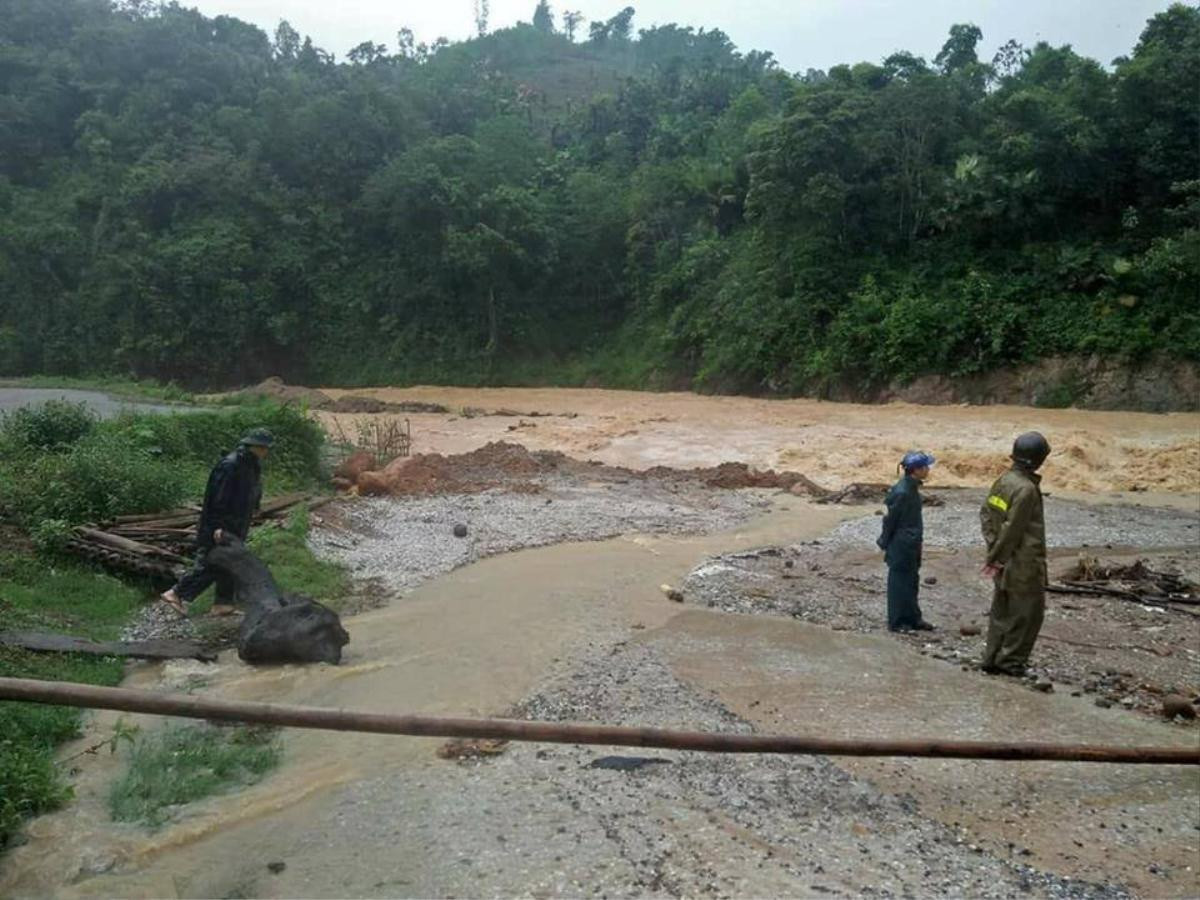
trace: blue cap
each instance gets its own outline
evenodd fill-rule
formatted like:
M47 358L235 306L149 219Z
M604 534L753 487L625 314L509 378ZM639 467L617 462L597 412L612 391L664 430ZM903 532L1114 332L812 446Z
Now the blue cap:
M932 455L922 451L911 451L906 453L901 462L901 466L905 472L910 472L916 469L927 467L932 467L935 463L935 459Z

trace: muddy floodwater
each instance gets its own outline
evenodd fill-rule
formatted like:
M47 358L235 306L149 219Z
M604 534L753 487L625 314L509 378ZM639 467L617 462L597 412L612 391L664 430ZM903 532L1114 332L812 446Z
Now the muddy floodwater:
M894 475L896 462L908 449L923 448L938 455L937 484L979 485L1003 466L1014 436L1026 430L1043 430L1056 450L1043 471L1055 491L1200 493L1200 413L1162 414L1039 409L1005 406L920 406L900 403L878 406L832 403L804 399L784 400L582 389L476 389L419 387L349 391L325 390L333 398L351 393L387 401L441 403L451 414L403 414L411 420L415 452L465 452L491 440L517 440L529 448L559 450L571 456L639 469L655 466L698 467L729 461L800 471L827 485L886 480ZM357 416L329 416L351 427Z
M182 808L159 830L111 822L106 792L124 764L123 754L83 757L69 808L30 822L27 842L0 858L0 897L781 896L840 894L1085 897L1194 896L1200 893L1200 768L721 755L518 743L484 762L442 759L437 740L289 730L280 768L254 787ZM1018 740L1196 747L1200 729L1120 707L1103 709L1067 686L1042 694L1015 680L987 678L886 633L870 616L882 607L869 549L858 544L877 522L871 506L820 505L776 491L670 492L663 485L579 481L524 494L491 493L345 501L317 516L314 547L392 588L383 606L346 619L351 638L342 666L250 668L226 651L217 663L137 664L126 685L220 697L397 713L481 715L813 736ZM863 407L819 403L588 391L463 391L434 388L356 393L443 403L450 413L411 415L416 452L461 452L501 439L634 468L706 466L728 461L801 469L827 485L887 480L901 451L919 445L943 458L939 481L978 488L998 470L1013 432L1040 427L1060 452L1046 469L1047 489L1077 497L1054 508L1068 540L1093 543L1110 518L1128 555L1139 542L1194 568L1200 417L989 408ZM720 587L745 592L722 608L666 599L662 586L683 586L706 560L765 547L788 547L793 559L832 569L845 554L855 565L828 596L815 568L789 584L806 615L778 612L793 601L773 594L765 615L754 610L758 569ZM1200 690L1200 624L1181 618L1155 673ZM967 537L934 553L943 582L974 565ZM110 733L117 714L97 713L64 758ZM1168 522L1115 504L1116 500L1172 507ZM968 534L953 502L930 525ZM1154 612L1139 613L1140 643L1156 640ZM162 720L125 716L152 731ZM466 540L451 534L459 520L470 526Z

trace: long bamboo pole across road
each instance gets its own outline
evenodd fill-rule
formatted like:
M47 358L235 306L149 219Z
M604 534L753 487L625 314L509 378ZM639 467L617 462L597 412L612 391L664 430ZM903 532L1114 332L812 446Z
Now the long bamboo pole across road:
M841 756L958 758L1021 761L1062 761L1135 764L1200 765L1200 740L1191 747L1143 747L923 739L895 740L835 739L799 736L712 733L653 728L513 720L399 715L207 698L73 683L0 677L0 699L277 726L431 737L493 739L539 742L659 748L711 752L801 754Z

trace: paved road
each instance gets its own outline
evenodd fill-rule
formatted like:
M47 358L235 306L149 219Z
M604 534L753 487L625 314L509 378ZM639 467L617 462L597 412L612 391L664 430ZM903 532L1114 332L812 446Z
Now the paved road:
M74 403L83 403L101 418L112 418L125 410L134 409L140 412L177 412L186 411L194 407L130 401L114 397L98 391L52 388L22 388L0 387L0 412L5 412L29 405L40 405L52 400L64 400Z

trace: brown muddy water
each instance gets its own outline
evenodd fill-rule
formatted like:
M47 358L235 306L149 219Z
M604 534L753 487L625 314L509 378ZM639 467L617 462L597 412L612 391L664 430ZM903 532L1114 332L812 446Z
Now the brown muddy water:
M855 481L885 481L894 477L896 462L908 449L923 448L938 456L937 483L964 486L985 484L1003 467L1014 436L1026 430L1041 430L1055 449L1044 469L1046 480L1057 491L1165 493L1200 492L1200 413L1163 414L1040 409L1008 406L921 406L912 404L858 405L802 399L774 400L681 393L654 393L584 389L483 389L415 387L324 391L332 397L352 393L389 401L426 401L448 406L452 414L404 414L411 420L415 452L464 453L492 440L516 440L532 450L559 450L571 456L639 469L655 466L700 467L728 461L802 471L829 488ZM460 415L463 409L513 412L518 416ZM354 416L321 416L342 420L352 433Z

